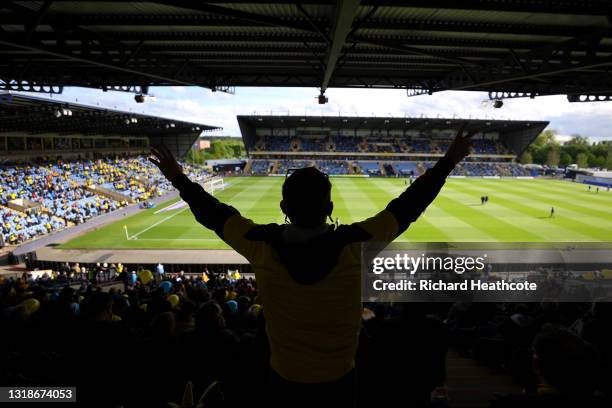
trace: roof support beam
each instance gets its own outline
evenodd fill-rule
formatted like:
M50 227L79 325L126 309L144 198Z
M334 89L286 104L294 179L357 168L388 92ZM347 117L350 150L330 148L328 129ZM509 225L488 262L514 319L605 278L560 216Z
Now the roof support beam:
M513 23L499 23L452 21L440 21L433 19L406 19L370 18L362 24L359 28L381 30L403 30L413 32L417 31L436 32L484 33L497 34L520 33L524 35L573 37L591 33L592 27L567 27L561 25ZM145 26L193 26L224 27L228 26L239 27L253 27L270 26L271 21L256 21L228 17L223 19L209 15L122 15L104 14L100 15L84 14L70 15L71 24L81 26L114 26L118 25L138 27ZM323 29L329 25L328 19L315 19L307 13L303 5L297 4L298 10L304 14L304 20L291 21L293 28L307 29L311 27L319 32L320 36L327 42L329 38ZM26 24L29 20L19 15L0 15L0 24ZM47 14L41 17L39 24L55 25L64 22L65 17ZM372 11L378 7L374 6Z
M311 17L310 15L302 5L298 3L296 6L301 13L302 13L307 21L319 34L325 41L327 44L331 44L331 39L329 37L319 26Z
M346 41L347 37L351 31L353 22L360 4L360 0L337 0L335 10L334 24L332 30L333 34L332 41L325 58L326 66L321 86L321 95L325 92L329 84Z
M436 92L447 90L472 90L496 87L504 87L511 83L519 81L540 81L552 76L572 72L576 73L591 69L606 67L612 67L612 58L608 57L602 58L596 55L597 48L602 38L602 34L595 34L574 39L540 48L520 55L513 52L510 57L497 63L485 65L476 70L468 71L464 69L452 73L441 80L442 85L430 91ZM586 50L585 55L578 58L572 55L577 48Z
M29 19L28 23L25 24L26 31L25 42L29 42L31 37L34 33L44 17L47 13L52 3L52 0L46 0L39 11L34 17ZM16 7L14 3L11 3L11 6ZM17 11L18 15L20 13Z
M495 0L412 0L408 3L410 7L418 8L437 9L460 10L473 10L494 11L557 14L580 15L608 15L612 14L612 3L605 1L592 1L580 3L570 0L542 1L507 0L503 1ZM362 5L376 5L394 7L406 7L407 2L403 0L364 0Z
M270 16L238 10L234 9L191 0L166 0L164 1L155 1L158 3L174 7L178 7L190 10L214 14L234 18L245 21L276 27L281 27L309 31L316 31L309 25L295 26L290 22L274 16Z
M0 39L0 44L39 53L53 56L75 62L79 62L104 68L114 71L123 72L161 81L171 84L189 86L201 86L201 84L191 82L156 74L128 68L112 64L99 60L91 58L85 58L74 55L67 54L42 46L36 46L23 43L12 42L3 40Z

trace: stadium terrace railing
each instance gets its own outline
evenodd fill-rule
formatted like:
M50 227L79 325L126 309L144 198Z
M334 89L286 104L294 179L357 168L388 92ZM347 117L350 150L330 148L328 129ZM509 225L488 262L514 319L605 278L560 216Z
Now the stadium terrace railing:
M284 151L250 151L250 155L254 158L259 158L259 156L269 156L273 155L288 156L340 156L338 157L354 156L369 157L367 156L394 157L443 157L445 153L424 153L408 152L404 153L376 152L322 152L297 151L292 152ZM510 159L515 159L517 156L510 154L470 154L470 157L475 158L487 158Z

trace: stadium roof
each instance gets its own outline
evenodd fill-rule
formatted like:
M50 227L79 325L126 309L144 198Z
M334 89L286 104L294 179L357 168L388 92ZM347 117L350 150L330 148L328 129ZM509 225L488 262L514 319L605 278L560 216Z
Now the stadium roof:
M4 92L0 92L0 134L22 134L29 135L46 134L95 136L131 136L148 137L152 144L163 142L171 148L175 154L183 155L203 131L220 129L221 128L202 124L175 120L142 114L80 104L27 95Z
M499 136L516 155L520 155L525 149L544 129L550 123L546 121L529 121L478 119L442 118L385 117L314 116L266 116L255 115L251 116L238 116L237 118L247 152L253 147L258 137L256 133L256 129L306 129L310 131L317 129L328 130L332 135L334 130L343 129L371 130L382 131L386 130L419 131L426 132L432 130L457 130L467 121L466 132L474 131L490 133L497 132ZM271 131L270 136L274 136Z
M239 0L210 3L192 0L152 1L3 1L0 7L0 77L5 87L37 89L41 86L119 87L137 93L153 85L194 85L224 91L241 86L347 87L406 88L411 95L448 90L471 90L497 92L520 92L518 96L554 94L568 94L573 102L586 93L604 98L612 94L612 2L604 0L416 0L408 2L393 0L316 0L268 2ZM513 97L517 94L499 94L492 97Z

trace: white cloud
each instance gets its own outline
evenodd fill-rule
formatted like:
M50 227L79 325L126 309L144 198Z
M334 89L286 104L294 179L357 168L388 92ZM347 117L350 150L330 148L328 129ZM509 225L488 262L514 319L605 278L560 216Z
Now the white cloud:
M535 120L550 120L550 128L563 135L582 134L596 140L611 139L612 102L569 103L564 96L541 97L533 99L525 98L505 100L502 109L483 108L481 102L488 99L486 93L466 92L446 92L409 98L404 90L354 89L329 89L326 94L330 98L327 105L318 105L316 99L319 90L311 88L238 88L235 95L198 88L180 87L156 87L150 92L158 97L156 103L135 104L132 94L76 88L67 88L65 94L55 99L73 100L78 97L79 102L156 115L224 127L224 134L240 136L235 115L266 114L323 115L353 115L450 117Z

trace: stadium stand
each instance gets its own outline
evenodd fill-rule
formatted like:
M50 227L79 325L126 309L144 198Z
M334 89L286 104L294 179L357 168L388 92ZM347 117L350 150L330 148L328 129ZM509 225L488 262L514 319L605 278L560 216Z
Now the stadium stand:
M166 193L171 190L171 185L164 179L159 171L143 156L121 157L116 156L92 160L55 161L25 165L0 166L0 210L3 222L2 232L5 242L12 244L22 243L30 239L62 228L69 225L79 224L100 214L114 211L133 202L141 202ZM41 206L38 214L28 214L9 208L11 201L25 199ZM183 168L195 180L202 182L211 174L201 168L183 163ZM86 188L91 186L101 187L116 192L118 196L108 197Z
M150 199L172 191L171 185L147 159L146 154L150 145L163 141L171 144L175 154L183 155L201 133L218 128L201 124L162 119L152 116L42 98L34 96L0 91L0 114L13 120L3 120L0 135L0 212L2 216L1 241L7 244L16 245L61 229L84 222L98 215L112 212L133 203L147 203ZM194 180L202 181L211 174L199 167L183 163L184 168Z
M270 166L270 162L267 160L254 160L251 168L252 174L259 175L263 175L268 174Z
M323 172L329 175L340 175L349 173L348 164L346 161L319 160L314 163L316 163L317 168Z
M198 395L216 380L228 406L252 405L265 396L260 392L266 380L268 350L265 335L265 310L259 302L256 281L231 269L201 266L201 273L170 272L154 265L90 264L63 264L34 278L30 273L10 278L0 277L0 323L4 329L0 341L0 380L6 384L19 378L20 385L67 382L78 387L80 401L95 401L107 406L165 406L165 402L179 399L186 381L194 381L194 390ZM445 389L450 351L461 356L463 371L469 363L490 368L499 374L486 373L488 379L502 374L527 392L514 395L497 395L498 389L483 378L478 394L491 401L491 407L516 407L516 399L532 401L530 406L550 406L547 398L566 408L563 398L587 407L603 407L612 388L609 346L612 318L610 303L562 303L505 304L460 302L452 304L436 303L364 304L357 368L360 380L369 387L359 387L359 400L365 405L394 402L395 393L379 393L382 386L401 391L402 400L413 406L428 406L432 391L449 397L451 402L462 398L457 389ZM97 391L99 384L108 381L108 371L100 369L113 364L120 349L130 354L130 364L139 368L138 376L125 369L112 370L113 381L103 394ZM176 359L165 357L168 350L186 350L190 362L176 369ZM535 354L543 367L535 372L532 363ZM246 381L237 381L235 374L248 370ZM86 364L82 364L83 353L88 355Z
M356 175L396 177L418 176L448 149L455 128L462 120L411 118L308 117L286 116L239 116L238 120L246 148L252 161L251 175L284 174L288 168L313 165L326 170L331 175ZM514 160L548 123L542 122L471 120L470 125L475 135L473 139L473 154L451 175L474 177L510 177L533 176ZM308 133L303 129L308 123Z

